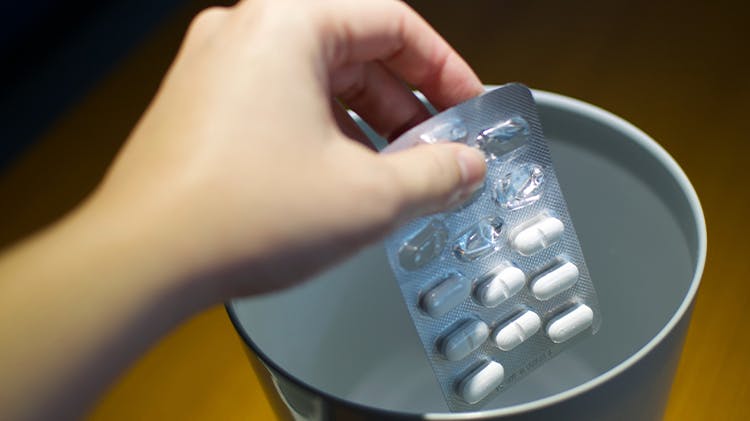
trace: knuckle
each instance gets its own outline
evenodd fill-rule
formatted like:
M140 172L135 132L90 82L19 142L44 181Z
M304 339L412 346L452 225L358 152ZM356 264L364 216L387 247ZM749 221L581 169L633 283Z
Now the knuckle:
M229 9L218 6L212 6L201 11L194 17L190 24L188 31L189 36L195 37L196 36L205 36L215 31L218 26L217 24L223 21L229 12Z
M348 68L348 80L337 95L344 103L351 105L355 104L362 105L366 99L367 90L366 77L365 78L366 69L364 65L355 65Z
M397 16L404 16L414 14L416 13L412 7L406 3L402 1L391 1L390 5L394 8Z

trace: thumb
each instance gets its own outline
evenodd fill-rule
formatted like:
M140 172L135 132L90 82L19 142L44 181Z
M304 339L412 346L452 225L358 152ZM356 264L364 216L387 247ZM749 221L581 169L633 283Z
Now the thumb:
M398 199L401 219L406 219L451 208L468 199L474 191L482 185L486 171L484 155L481 151L461 144L450 143L421 145L402 151L381 155L382 159L389 165L396 176L396 182L392 187Z

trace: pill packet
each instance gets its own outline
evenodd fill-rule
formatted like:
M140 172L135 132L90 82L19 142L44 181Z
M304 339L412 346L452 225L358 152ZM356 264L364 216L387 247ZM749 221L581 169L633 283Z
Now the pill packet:
M407 131L382 152L388 153L424 143L461 142L478 148L486 154L487 173L484 185L465 203L450 211L416 219L400 228L385 241L388 257L411 317L449 408L453 411L471 411L482 407L494 397L580 339L595 334L601 323L597 297L555 173L531 92L521 84L508 84L446 110Z

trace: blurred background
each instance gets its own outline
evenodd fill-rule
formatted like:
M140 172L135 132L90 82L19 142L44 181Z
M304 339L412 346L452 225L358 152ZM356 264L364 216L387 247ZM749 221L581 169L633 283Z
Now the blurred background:
M748 146L750 12L743 2L653 2L642 0L598 2L496 1L459 2L408 1L462 54L484 82L498 84L513 81L579 98L622 116L655 138L681 165L696 188L703 205L709 233L709 258L666 415L667 420L738 419L750 417L750 363L750 335L746 334L750 304L750 260L746 257L750 203L747 174ZM191 18L200 10L217 2L195 0L41 1L4 3L0 31L0 212L0 246L6 246L61 216L92 190L154 94L179 45ZM273 419L273 415L222 306L194 317L155 346L105 393L92 412L90 420L141 419Z

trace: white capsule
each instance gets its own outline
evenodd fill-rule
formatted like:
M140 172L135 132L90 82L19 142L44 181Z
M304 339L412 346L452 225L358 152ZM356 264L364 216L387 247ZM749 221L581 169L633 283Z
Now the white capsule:
M534 311L526 311L508 323L497 328L494 333L494 340L499 349L505 351L510 351L525 341L536 333L541 326L541 319Z
M592 325L593 319L593 312L591 308L584 304L580 304L572 308L553 318L548 324L546 330L549 337L554 343L561 343L570 339L579 333L585 330Z
M550 246L561 238L564 230L564 224L558 219L551 216L547 216L535 222L519 231L512 239L510 245L519 253L523 255L530 255Z
M471 285L464 277L457 275L452 275L426 292L421 298L420 303L423 310L432 317L437 318L442 316L462 302L470 295Z
M485 307L495 307L516 294L524 287L526 280L525 274L519 268L512 266L508 266L500 271L488 280L482 282L476 287L475 296L478 302Z
M501 384L504 378L504 369L502 365L495 361L489 361L472 372L463 379L459 384L457 388L459 394L463 400L470 404L474 404L480 401L486 397Z
M472 320L463 324L443 338L440 343L440 351L448 360L455 361L463 359L470 354L484 343L489 335L489 328L486 323L480 320Z
M567 261L545 272L536 278L531 284L531 290L534 296L541 301L545 301L566 290L573 286L576 282L579 275L579 271L576 265Z

